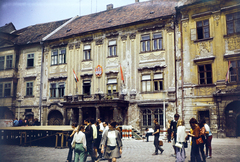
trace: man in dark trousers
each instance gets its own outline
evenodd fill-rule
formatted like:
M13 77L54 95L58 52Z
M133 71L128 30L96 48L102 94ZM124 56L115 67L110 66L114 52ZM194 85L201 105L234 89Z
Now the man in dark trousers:
M154 131L153 136L154 134L154 139L155 153L151 154L154 155L158 155L158 151L159 149L161 153L161 155L164 150L160 147L162 146L159 146L159 142L160 130L160 125L159 125L157 120L156 117L153 121L155 125Z
M87 146L87 152L85 154L85 160L83 161L86 161L88 154L88 152L92 159L92 162L95 162L95 155L93 151L93 130L91 124L90 119L86 119L85 121L84 119L84 124L87 125L85 129L85 133Z
M178 115L180 114L175 114L174 116L174 120L172 120L170 125L171 135L173 137L172 146L173 144L174 153L175 154L171 155L175 157L176 155L176 145L175 147L177 136L177 123L180 116Z

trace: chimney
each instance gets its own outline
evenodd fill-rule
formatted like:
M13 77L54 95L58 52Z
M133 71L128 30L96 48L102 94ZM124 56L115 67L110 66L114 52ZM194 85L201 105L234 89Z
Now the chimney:
M139 0L135 0L135 3L139 2Z
M113 4L108 4L107 6L107 10L109 10L113 9Z

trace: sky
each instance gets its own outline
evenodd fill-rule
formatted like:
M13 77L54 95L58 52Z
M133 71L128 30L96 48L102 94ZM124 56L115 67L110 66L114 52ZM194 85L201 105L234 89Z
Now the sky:
M12 22L17 30L25 27L37 24L66 19L73 17L77 15L81 16L106 10L106 5L113 4L114 8L130 4L135 3L135 0L0 0L0 26L4 26L6 24ZM149 0L140 0L140 2L147 1Z

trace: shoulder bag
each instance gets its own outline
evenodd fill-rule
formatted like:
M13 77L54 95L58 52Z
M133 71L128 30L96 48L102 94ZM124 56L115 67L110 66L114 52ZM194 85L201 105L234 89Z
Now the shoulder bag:
M202 138L201 137L197 139L196 140L196 144L198 145L204 143Z

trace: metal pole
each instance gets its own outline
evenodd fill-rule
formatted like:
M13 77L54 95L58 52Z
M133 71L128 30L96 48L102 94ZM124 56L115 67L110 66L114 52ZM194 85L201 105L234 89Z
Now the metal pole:
M166 130L166 114L165 105L165 101L164 99L163 106L163 120L164 130Z

